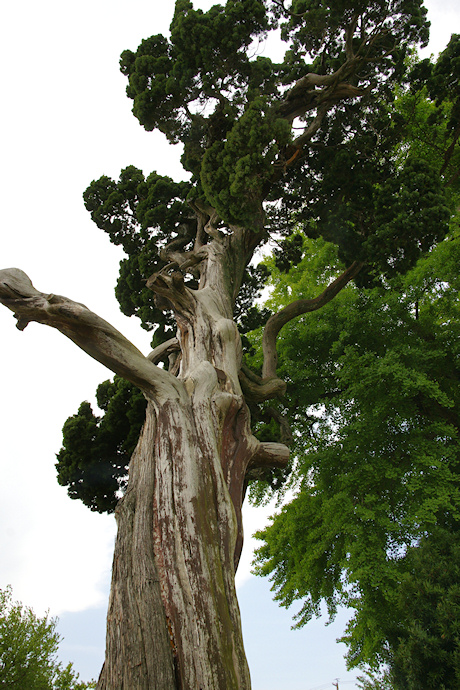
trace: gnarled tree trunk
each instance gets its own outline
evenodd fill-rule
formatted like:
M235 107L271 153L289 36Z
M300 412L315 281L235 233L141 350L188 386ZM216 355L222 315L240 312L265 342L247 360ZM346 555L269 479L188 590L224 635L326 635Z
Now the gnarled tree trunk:
M260 462L261 450L268 451L251 435L247 408L238 379L241 362L240 336L226 309L228 289L220 295L208 285L194 294L185 288L180 273L170 276L153 276L149 285L173 306L176 315L182 359L178 379L182 386L168 392L165 401L143 388L149 400L146 423L131 463L128 489L117 509L118 532L108 618L106 662L97 688L137 688L250 689L250 678L244 651L234 577L242 545L241 510L246 472L250 465ZM288 459L284 447L280 448L283 462Z
M99 690L249 690L250 678L244 651L234 577L243 542L241 511L248 470L262 466L284 466L288 460L288 449L283 444L261 443L251 434L249 413L240 383L258 400L278 395L285 385L274 377L257 385L242 374L240 335L232 319L233 305L251 249L248 234L237 228L227 237L208 227L212 241L196 249L195 260L201 261L199 290L188 289L178 269L153 275L147 283L163 306L173 310L176 319L179 356L174 375L156 366L111 326L80 304L59 296L39 293L25 274L17 269L0 270L0 301L15 312L20 330L30 321L39 321L57 328L95 358L142 389L148 402L145 423L130 464L128 489L115 511L118 525L107 626L106 658L97 686Z
M353 264L316 299L297 301L269 319L264 340L264 380L243 368L240 338L231 314L247 263L261 236L236 227L224 236L212 225L213 214L203 212L194 251L183 255L174 251L173 262L146 283L155 292L158 305L173 311L177 324L177 359L170 373L156 365L159 351L146 357L115 329L85 307L66 298L37 291L19 268L0 271L0 301L14 312L21 330L32 320L55 327L108 368L141 388L148 402L145 424L130 464L128 487L116 510L118 526L107 626L106 657L97 690L245 690L250 688L249 672L244 651L234 577L243 542L241 510L248 473L261 467L284 467L290 454L285 444L259 442L252 434L246 398L259 402L282 394L286 385L276 377L276 337L280 328L293 317L318 308L331 299L360 270L361 264ZM184 284L184 274L189 266L201 280L197 291ZM198 239L206 231L211 239L205 245ZM169 344L157 348L163 355Z

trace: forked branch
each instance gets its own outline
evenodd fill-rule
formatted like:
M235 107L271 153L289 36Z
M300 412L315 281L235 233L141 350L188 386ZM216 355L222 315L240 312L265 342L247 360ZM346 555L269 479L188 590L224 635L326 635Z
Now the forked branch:
M42 293L35 289L28 276L20 268L0 269L0 302L14 312L19 330L23 330L31 322L35 321L55 328L65 335L91 356L117 374L159 398L178 397L180 384L173 376L156 366L116 329L85 306L60 295Z
M288 305L278 312L270 317L265 327L263 338L263 353L264 357L263 372L263 379L276 376L277 361L276 340L279 332L284 325L293 319L305 313L314 311L322 307L332 300L360 271L363 266L362 262L355 262L329 285L318 297L311 299L303 299L297 300Z

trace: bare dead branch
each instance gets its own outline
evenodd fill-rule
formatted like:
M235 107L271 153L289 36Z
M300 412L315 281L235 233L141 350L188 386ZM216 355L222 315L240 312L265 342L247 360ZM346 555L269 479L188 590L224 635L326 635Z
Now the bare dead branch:
M24 330L28 323L35 321L55 328L74 342L89 355L117 374L152 394L162 398L178 397L180 385L173 376L157 367L148 359L128 340L110 324L91 311L84 305L59 295L42 293L35 289L28 276L21 269L11 268L0 271L0 302L14 312L19 330Z

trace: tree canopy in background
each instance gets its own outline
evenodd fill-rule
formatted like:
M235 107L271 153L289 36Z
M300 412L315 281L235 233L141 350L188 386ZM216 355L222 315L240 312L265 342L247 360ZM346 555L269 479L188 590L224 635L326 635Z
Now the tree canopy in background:
M78 675L73 670L71 663L64 668L56 659L56 654L61 638L56 631L57 619L50 619L47 614L41 618L34 613L32 609L24 606L18 602L12 602L12 589L8 587L4 590L0 590L0 687L13 690L84 690L95 686L94 682L88 683L79 682Z

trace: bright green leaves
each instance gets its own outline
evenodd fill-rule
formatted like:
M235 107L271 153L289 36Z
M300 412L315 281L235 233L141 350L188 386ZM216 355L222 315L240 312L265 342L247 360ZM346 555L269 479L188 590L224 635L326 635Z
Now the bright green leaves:
M56 466L59 484L68 487L68 493L71 498L80 500L92 510L99 512L113 512L120 495L126 484L128 463L137 441L140 430L144 421L146 401L141 392L129 383L116 376L113 382L107 381L99 385L97 392L97 400L99 407L105 411L104 417L96 417L93 413L88 401L81 404L77 414L67 419L63 428L63 446L58 454Z
M323 599L326 601L331 615L336 611L340 589L340 582L344 549L343 538L334 527L334 515L337 523L339 516L347 512L341 495L333 496L327 504L312 492L302 492L299 496L280 512L272 526L255 535L265 543L257 551L257 562L256 573L260 575L270 575L276 592L275 599L285 606L289 606L298 600L302 600L302 609L297 617L300 625L314 615L320 615L320 606ZM329 520L325 521L325 513L329 516Z
M317 612L323 599L332 615L339 602L357 610L347 635L351 664L380 662L391 627L401 625L399 638L412 640L411 617L397 620L402 578L409 577L412 549L423 535L433 535L439 525L456 523L460 515L460 389L458 269L460 242L456 236L442 242L419 262L411 272L379 289L360 291L350 286L323 309L289 324L279 335L280 374L288 374L286 407L290 412L298 460L297 470L298 495L260 536L264 543L258 554L258 571L272 577L278 600L287 605L301 599L300 625ZM316 252L310 246L311 262L307 255L290 275L274 274L276 288L269 306L278 307L294 298L315 296L314 275L328 282L328 263L321 243Z
M287 122L280 118L273 117L262 98L256 98L250 105L244 114L234 126L225 141L215 142L206 152L203 159L201 178L203 189L207 197L219 214L229 222L257 229L263 224L264 218L261 201L264 196L264 190L273 175L272 166L281 149L289 142L290 128Z
M0 687L7 689L22 690L82 690L95 687L95 682L85 683L79 682L71 664L64 668L55 658L61 639L56 630L57 620L46 615L41 618L34 613L32 609L12 600L11 586L0 591Z

